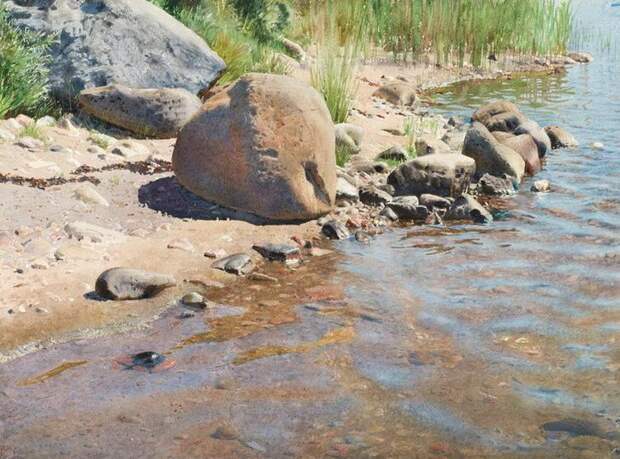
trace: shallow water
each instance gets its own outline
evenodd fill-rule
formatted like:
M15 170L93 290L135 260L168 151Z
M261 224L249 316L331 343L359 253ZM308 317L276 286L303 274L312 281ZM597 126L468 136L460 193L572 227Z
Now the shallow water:
M1 366L0 375L0 457L597 457L614 457L620 420L620 93L616 88L620 64L615 54L598 53L592 65L577 66L561 75L462 86L439 96L438 112L468 117L475 108L492 98L514 99L530 117L543 124L563 125L580 140L582 148L551 152L540 176L551 181L553 193L531 194L527 180L518 195L504 200L505 216L489 226L414 227L391 230L365 246L349 240L335 245L337 252L302 266L295 273L273 264L267 271L281 279L278 288L242 280L234 290L206 292L218 306L191 319L179 319L180 307L173 308L149 328L118 336L62 344ZM159 373L119 369L114 360L147 350L159 351L176 364ZM620 10L602 2L578 2L582 19L613 30L620 22ZM598 424L601 435L582 437L546 432L540 426L568 417ZM223 440L211 434L222 424L236 432ZM605 144L603 150L589 147L594 141Z

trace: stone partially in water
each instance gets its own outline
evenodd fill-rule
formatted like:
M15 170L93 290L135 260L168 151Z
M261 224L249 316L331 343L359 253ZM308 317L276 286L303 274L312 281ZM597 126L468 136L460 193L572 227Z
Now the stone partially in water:
M341 240L348 239L350 236L349 230L347 228L344 224L335 220L331 220L323 225L322 229L322 233L330 239L337 240Z
M415 196L402 196L395 199L387 205L398 217L399 219L408 220L424 220L428 217L430 213L427 207L419 204L419 199Z
M480 194L496 196L511 195L516 192L513 179L507 176L502 177L498 177L488 174L483 175L478 182L478 191Z
M531 190L532 192L536 192L541 193L550 191L550 182L547 180L538 180L532 185Z
M493 216L471 195L464 194L456 200L445 215L445 220L470 220L476 223L480 223L485 224L493 221Z
M519 126L514 130L514 134L518 136L525 134L529 134L537 145L539 158L544 158L549 150L550 151L552 147L551 140L545 130L541 128L539 124L532 120L528 120Z
M248 274L252 271L254 267L251 258L246 254L241 253L237 254L234 254L219 260L213 263L212 267L229 273L241 276Z
M301 251L299 247L282 244L262 244L258 245L254 245L252 248L265 258L271 261L277 261L289 264L295 264L301 262Z
M564 432L570 435L577 436L593 436L606 439L607 435L602 428L598 424L585 420L573 418L567 418L562 420L547 422L541 426L544 431L551 432Z
M564 129L558 126L546 126L545 130L551 141L552 149L567 148L573 148L579 146L579 142L575 139L576 138Z
M176 281L172 276L135 269L123 268L112 268L102 273L97 279L95 289L97 294L103 298L113 300L133 300L149 298L155 296L165 289L176 285Z

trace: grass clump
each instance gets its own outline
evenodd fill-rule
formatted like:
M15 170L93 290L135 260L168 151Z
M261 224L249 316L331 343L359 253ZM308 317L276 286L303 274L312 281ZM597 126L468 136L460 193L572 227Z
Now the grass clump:
M9 19L6 11L0 1L0 119L23 113L35 117L40 117L52 111L53 105L48 94L48 75L47 64L49 60L48 50L52 43L52 39L31 32L19 30L13 25Z
M107 137L96 132L91 132L88 138L88 140L92 142L95 145L105 150L107 150L110 145L110 142Z
M42 130L35 122L31 122L20 130L17 137L28 137L43 141L44 142L47 140Z
M350 161L352 154L351 150L347 147L343 145L336 145L336 151L335 149L336 159L336 163L339 167L343 167Z

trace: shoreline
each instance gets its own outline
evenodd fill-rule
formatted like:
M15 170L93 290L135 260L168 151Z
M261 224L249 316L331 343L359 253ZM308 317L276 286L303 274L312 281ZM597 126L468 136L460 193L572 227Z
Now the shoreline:
M0 322L0 364L55 344L78 339L90 339L145 328L176 303L183 294L198 288L209 298L209 290L225 291L238 284L237 277L210 268L212 261L202 256L205 251L225 250L228 255L239 252L249 253L260 270L265 262L251 248L254 243L289 243L292 236L313 240L321 234L321 227L314 221L293 225L254 225L241 220L209 221L158 214L163 209L156 209L157 218L146 232L138 225L123 227L120 232L125 235L125 242L82 244L75 251L75 260L59 260L44 269L29 269L22 273L8 273L5 266L0 273L11 291L4 299L6 305L0 312L3 316L11 306L17 311ZM447 87L474 81L482 82L504 78L517 78L524 74L553 73L566 66L557 66L544 70L538 64L530 64L530 73L518 68L513 72L491 70L481 77L478 71L440 69L439 76L425 74L429 66L415 65L362 66L358 75L360 86L355 106L356 111L367 110L373 103L369 94L374 90L378 75L387 69L395 70L393 78L404 72L420 88L417 78L425 78L435 85L422 90L422 94L436 93ZM138 301L94 302L88 296L99 273L114 265L148 269L174 275L178 285L151 299ZM367 131L360 157L369 159L376 154L378 145L403 143L403 139L384 133L382 125L400 125L403 116L386 116L379 122L363 120L356 113L348 122L361 125ZM155 181L163 181L163 196L172 191L178 193L168 175L140 176L140 182L127 171L97 172L105 188L107 182L125 181L132 186L110 192L130 196L129 190L138 188L136 195ZM135 143L148 145L159 160L165 161L174 141L144 141L130 139ZM39 191L25 190L16 185L2 185L8 193L40 195ZM42 231L42 238L59 238L65 224L61 224L49 235L45 234L49 227ZM100 261L78 253L82 250L106 253ZM50 291L63 293L52 307L49 295ZM69 185L52 186L52 191L67 194ZM79 129L68 137L72 140L86 135ZM142 206L144 217L148 222L150 210ZM32 206L33 196L24 201ZM307 70L301 70L302 78L307 77ZM32 308L43 309L43 313L34 312ZM22 313L18 304L27 305ZM87 207L86 213L98 213L91 210ZM107 223L116 217L113 212ZM15 233L21 228L9 228ZM90 157L82 163L89 165ZM340 212L338 206L331 214ZM70 184L71 189L81 186ZM133 202L136 207L145 205ZM119 188L113 182L111 188Z

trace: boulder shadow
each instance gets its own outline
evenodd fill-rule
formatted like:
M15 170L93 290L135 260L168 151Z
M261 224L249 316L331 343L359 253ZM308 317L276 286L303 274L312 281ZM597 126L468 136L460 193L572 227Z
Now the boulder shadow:
M183 187L177 181L173 175L155 180L142 186L139 191L138 196L139 202L151 209L178 218L186 218L198 220L224 220L228 219L235 220L240 220L257 225L290 223L291 222L272 221L249 213L223 207L215 203L206 201Z

